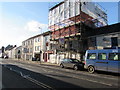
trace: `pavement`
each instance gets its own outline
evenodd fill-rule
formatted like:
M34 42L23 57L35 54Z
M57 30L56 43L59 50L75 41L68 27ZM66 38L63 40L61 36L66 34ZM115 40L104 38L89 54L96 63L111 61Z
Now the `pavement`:
M39 64L43 65L52 66L57 66L58 68L59 64L47 62L34 61L25 60L19 59L14 59L12 60L23 62L27 63L31 63L39 65Z

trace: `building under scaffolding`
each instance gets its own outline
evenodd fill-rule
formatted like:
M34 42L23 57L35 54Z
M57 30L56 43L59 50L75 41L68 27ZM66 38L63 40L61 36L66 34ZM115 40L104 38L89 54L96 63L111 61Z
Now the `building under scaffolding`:
M89 34L93 32L91 31L95 28L101 27L107 25L107 16L106 12L95 4L96 3L90 2L82 2L82 0L63 0L65 1L61 2L58 4L49 9L49 30L52 31L51 40L52 42L53 40L53 45L52 47L57 50L56 51L55 54L60 56L61 54L62 58L74 58L81 59L83 54L84 54L87 49L92 49L95 49L93 48L91 43L94 43L94 39L93 42L89 42L88 39ZM88 45L88 44L90 45L91 44L91 47L89 48Z

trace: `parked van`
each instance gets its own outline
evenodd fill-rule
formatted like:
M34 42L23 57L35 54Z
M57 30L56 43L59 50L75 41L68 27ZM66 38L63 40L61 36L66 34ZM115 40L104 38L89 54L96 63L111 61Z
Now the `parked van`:
M94 73L95 70L106 71L111 72L120 73L120 49L105 49L101 50L87 50L85 56L85 63L84 68L88 69L89 74L90 73Z

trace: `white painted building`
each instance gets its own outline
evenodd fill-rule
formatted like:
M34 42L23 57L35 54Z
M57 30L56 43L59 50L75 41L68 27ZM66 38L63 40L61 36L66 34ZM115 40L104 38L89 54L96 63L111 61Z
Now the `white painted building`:
M14 59L15 59L15 52L16 46L10 49L6 50L5 51L5 56L6 54L9 58Z
M25 60L31 60L32 62L33 50L33 44L34 46L33 42L34 38L32 37L22 42L22 59Z
M0 48L0 57L2 57L2 50Z
M40 34L35 36L34 35L33 45L34 43L33 48L33 57L37 59L37 60L41 60L42 47L42 41L43 43L42 38L43 37L42 34Z

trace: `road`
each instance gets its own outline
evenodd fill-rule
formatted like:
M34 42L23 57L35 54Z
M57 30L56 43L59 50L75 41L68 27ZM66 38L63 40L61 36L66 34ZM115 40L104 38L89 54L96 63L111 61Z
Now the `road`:
M110 73L98 72L94 74L90 74L86 71L85 70L81 71L76 71L71 69L65 68L61 68L57 66L51 66L42 64L42 65L39 64L29 63L21 61L6 59L0 59L0 63L2 68L2 80L2 88L37 88L51 90L55 90L63 88L73 88L91 90L100 88L105 89L114 89L118 90L119 84L118 86L119 80L119 75Z

